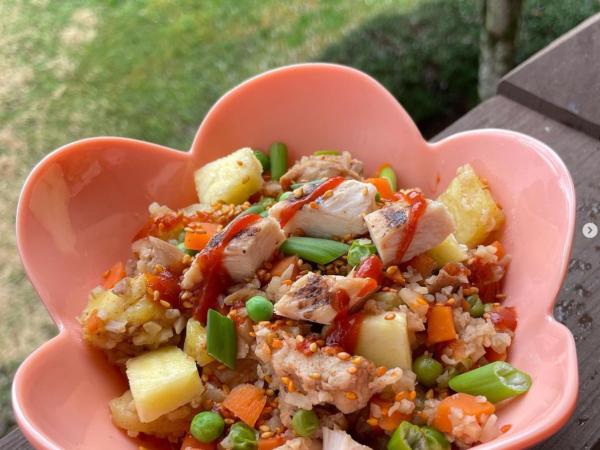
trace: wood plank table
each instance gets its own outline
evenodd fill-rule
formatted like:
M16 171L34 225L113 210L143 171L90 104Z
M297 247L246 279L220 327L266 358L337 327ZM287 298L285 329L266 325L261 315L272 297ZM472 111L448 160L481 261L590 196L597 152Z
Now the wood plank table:
M575 238L568 273L554 310L555 317L573 332L577 345L580 374L580 394L576 409L570 421L556 434L545 442L535 447L536 450L600 450L600 334L597 329L600 324L600 297L597 293L600 288L600 234L591 240L583 236L582 229L585 223L594 222L600 226L600 14L591 18L509 73L500 83L497 96L483 103L433 139L438 140L458 132L481 128L503 128L528 134L546 143L560 155L571 172L577 192L577 221ZM0 450L32 450L31 446L17 429L0 441Z

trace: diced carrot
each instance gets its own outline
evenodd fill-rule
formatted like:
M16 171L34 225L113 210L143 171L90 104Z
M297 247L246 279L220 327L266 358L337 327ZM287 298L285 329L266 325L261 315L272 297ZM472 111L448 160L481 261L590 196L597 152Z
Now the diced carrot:
M381 429L388 431L392 431L396 429L403 421L410 421L412 417L412 414L405 414L395 411L391 416L387 414L383 414L378 419L378 424ZM387 401L382 399L378 396L374 396L371 400L371 402L379 406L381 410L385 411L390 409L394 405L394 401Z
M431 345L441 342L448 341L456 339L456 332L453 319L453 312L452 308L445 306L436 306L430 308L427 313L427 329L428 343Z
M499 353L495 351L490 347L489 346L486 350L485 357L488 362L505 361L507 356L506 352L500 353Z
M420 274L424 278L428 278L433 272L436 267L436 262L430 257L427 254L423 253L418 255L417 255L408 261L402 264L400 268L404 273L409 266L410 266Z
M219 225L217 224L206 222L202 222L198 228L200 228L205 232L203 233L186 232L184 243L184 245L187 249L196 250L200 250L204 249L212 237L217 234Z
M217 442L205 443L198 440L189 432L182 441L181 450L217 450Z
M242 384L233 388L222 404L249 426L253 428L266 403L267 399L264 391L251 384Z
M451 408L458 408L466 415L475 416L479 422L483 414L489 416L494 413L495 409L494 405L487 401L481 402L477 400L477 397L463 393L459 393L446 398L440 403L433 419L432 426L442 432L447 433L452 433L452 425L449 416L451 413Z
M85 323L84 328L87 334L92 334L96 332L104 323L104 321L98 317L98 310L94 309L88 318Z
M272 450L284 445L287 440L291 439L291 437L283 437L279 435L268 438L260 438L258 444L258 450Z
M290 265L295 265L293 270L291 279L294 280L298 273L298 268L297 264L299 259L297 255L291 255L283 258L274 262L273 266L271 270L271 276L273 277L275 276L279 277L287 270Z
M491 244L491 245L495 247L497 251L496 252L495 256L497 256L498 260L502 259L506 254L506 253L502 245L499 241L495 241L495 242Z
M102 287L106 290L112 289L116 284L126 276L125 265L121 262L115 263L103 277L102 282Z
M393 193L392 189L388 180L384 178L370 178L365 180L365 182L374 185L379 193L381 198L389 200L393 198Z

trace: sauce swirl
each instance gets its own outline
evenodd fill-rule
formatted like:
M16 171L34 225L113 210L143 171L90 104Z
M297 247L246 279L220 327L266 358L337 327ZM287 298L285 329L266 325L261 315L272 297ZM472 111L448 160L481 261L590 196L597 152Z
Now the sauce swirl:
M202 276L201 282L192 290L191 296L193 300L193 316L202 323L206 324L208 309L217 309L218 302L217 301L218 297L225 289L230 281L229 275L223 266L222 262L224 250L234 237L242 231L262 219L262 217L256 214L247 214L237 218L225 229L213 237L205 248L198 254L194 263L198 265Z
M400 262L408 249L415 236L418 223L424 213L427 206L427 202L420 191L414 190L405 193L399 192L395 193L394 196L397 201L401 201L409 204L408 216L404 233L399 243L396 253L396 261Z
M286 205L282 208L279 219L279 223L282 229L286 225L301 208L310 203L315 201L329 190L334 189L346 180L342 177L338 176L337 177L333 177L326 180L322 183L317 185L309 194L297 199L292 195L287 199L288 201Z

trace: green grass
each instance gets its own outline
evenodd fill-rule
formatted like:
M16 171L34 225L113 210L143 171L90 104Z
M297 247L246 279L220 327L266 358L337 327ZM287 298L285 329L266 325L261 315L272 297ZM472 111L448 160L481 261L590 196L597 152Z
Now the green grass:
M0 431L12 425L9 404L9 386L19 361L55 334L55 328L22 271L16 250L14 227L18 194L28 172L46 154L65 143L95 135L119 135L150 141L184 150L189 148L200 121L218 97L248 77L280 65L319 60L347 63L371 73L391 90L429 135L476 104L475 85L477 66L477 15L473 0L296 0L283 2L272 0L41 0L0 0L0 193L0 317L0 419ZM598 0L526 0L517 58L521 61L599 9Z

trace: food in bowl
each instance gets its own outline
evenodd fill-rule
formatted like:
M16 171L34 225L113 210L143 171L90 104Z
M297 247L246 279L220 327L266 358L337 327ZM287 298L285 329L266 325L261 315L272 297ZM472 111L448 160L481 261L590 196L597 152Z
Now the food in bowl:
M194 172L199 202L177 211L152 203L148 221L132 239L133 260L117 263L104 273L80 318L85 340L105 353L110 363L124 370L130 389L109 403L113 423L131 436L154 435L180 445L182 449L347 449L432 450L469 447L492 440L507 429L496 426L496 404L527 392L532 378L505 362L517 328L516 309L504 306L500 285L511 258L493 237L505 218L488 185L469 165L459 167L455 178L437 200L427 199L417 187L398 188L395 170L384 162L372 178L365 178L363 163L345 152L325 150L303 157L289 168L286 145L276 142L267 153L245 147Z

